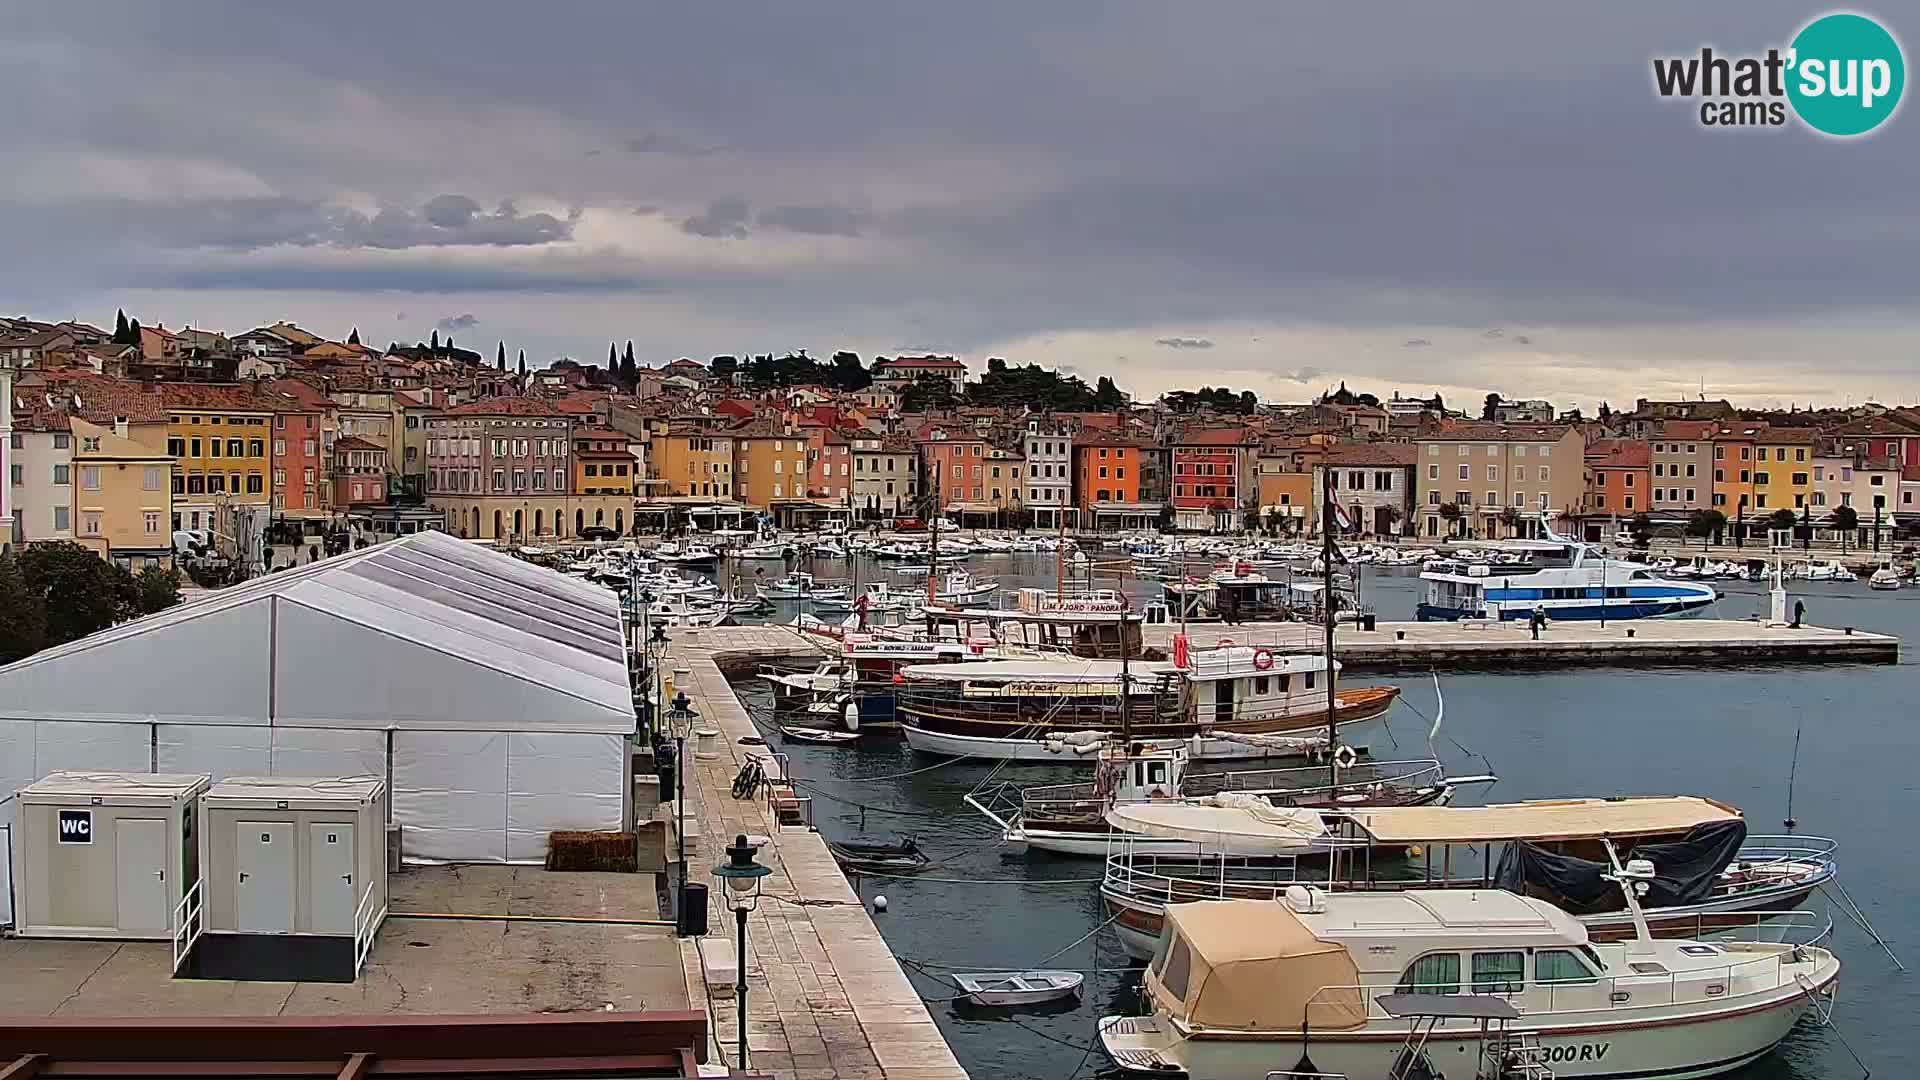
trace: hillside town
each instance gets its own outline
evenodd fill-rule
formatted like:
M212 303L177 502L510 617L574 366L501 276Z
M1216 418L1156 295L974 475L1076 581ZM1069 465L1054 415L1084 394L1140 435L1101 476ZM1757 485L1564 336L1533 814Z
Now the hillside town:
M532 544L729 527L908 524L938 513L956 525L1007 529L1154 530L1318 535L1322 492L1334 491L1340 528L1359 538L1529 538L1551 529L1595 540L1647 533L1733 542L1769 528L1798 528L1802 539L1880 546L1920 526L1920 408L1749 409L1724 400L1645 400L1595 411L1491 394L1473 403L1334 388L1306 402L1275 402L1214 387L1137 401L1114 386L991 358L980 372L951 356L718 357L647 364L611 343L605 367L563 359L534 370L501 341L489 356L448 339L373 348L354 331L338 342L286 321L235 332L144 323L120 313L112 330L76 321L0 318L0 379L6 380L4 513L10 545L69 539L129 569L173 565L178 553L213 558L241 578L321 555L430 527L472 540Z

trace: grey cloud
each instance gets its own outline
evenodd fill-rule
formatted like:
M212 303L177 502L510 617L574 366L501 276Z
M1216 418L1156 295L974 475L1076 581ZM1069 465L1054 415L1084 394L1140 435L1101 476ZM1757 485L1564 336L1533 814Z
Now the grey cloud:
M1281 376L1284 380L1296 383L1309 383L1320 379L1325 373L1322 369L1310 367L1303 367L1290 372L1284 372Z
M1428 347L1432 344L1430 340L1423 338L1414 338L1406 341L1403 345L1404 348L1423 348Z
M628 152L636 154L659 154L679 156L707 156L718 152L724 147L698 143L676 136L657 133L650 133L645 135L625 140L623 146Z
M324 202L277 197L136 202L131 200L89 200L34 210L33 227L77 233L102 229L119 240L162 249L198 249L250 250L275 246L396 249L461 245L512 247L544 244L570 238L573 226L544 213L522 214L505 205L494 214L481 213L470 198L445 194L429 201L419 212L389 206L370 217L357 210ZM0 222L8 217L0 207Z
M1505 336L1505 331L1500 328L1490 328L1482 332L1481 336L1486 339L1499 339Z
M681 222L681 229L690 234L706 237L738 239L745 238L748 233L749 207L745 200L733 198L712 201L704 213L686 219Z
M444 331L464 330L478 325L480 320L471 313L463 313L458 315L442 318L435 324L438 329Z
M454 194L442 194L431 199L422 207L421 216L430 224L440 228L457 229L465 228L480 214L481 206L470 197ZM503 212L512 213L511 203L502 205Z
M1533 340L1530 336L1525 335L1517 335L1511 339L1514 344L1521 345L1531 345Z
M1215 343L1212 339L1187 337L1167 337L1156 339L1155 343L1163 347L1175 349L1211 349L1215 347Z
M851 237L859 236L868 216L864 212L848 207L829 205L786 205L772 208L758 213L757 222L762 227L782 229L794 233Z

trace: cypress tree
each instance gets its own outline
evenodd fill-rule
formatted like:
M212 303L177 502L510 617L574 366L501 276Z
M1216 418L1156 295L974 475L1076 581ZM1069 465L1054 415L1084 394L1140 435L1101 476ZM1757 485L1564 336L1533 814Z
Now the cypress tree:
M360 345L361 343L356 326L351 331L346 343L352 345Z
M128 344L129 323L123 309L117 309L115 326L112 341L118 344Z
M430 348L434 353L438 353L440 348L437 329L431 333L430 340Z
M503 339L499 341L497 352L497 369L504 372L507 366Z
M518 375L523 381L527 374L527 367L525 358L524 349L520 349L518 359Z

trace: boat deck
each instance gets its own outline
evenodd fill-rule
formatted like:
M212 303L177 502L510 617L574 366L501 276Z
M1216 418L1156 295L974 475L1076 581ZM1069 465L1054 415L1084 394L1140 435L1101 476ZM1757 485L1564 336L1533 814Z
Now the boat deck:
M1371 632L1343 624L1337 630L1336 648L1348 671L1594 666L1714 666L1772 662L1837 663L1898 663L1900 641L1896 637L1848 628L1770 626L1754 621L1695 619L1642 619L1623 622L1571 621L1551 623L1535 641L1524 619L1502 622L1382 622ZM1192 640L1203 646L1221 640L1278 648L1316 650L1323 645L1323 630L1306 623L1248 623L1232 625L1208 624L1191 630ZM1146 626L1146 644L1169 651L1178 626Z

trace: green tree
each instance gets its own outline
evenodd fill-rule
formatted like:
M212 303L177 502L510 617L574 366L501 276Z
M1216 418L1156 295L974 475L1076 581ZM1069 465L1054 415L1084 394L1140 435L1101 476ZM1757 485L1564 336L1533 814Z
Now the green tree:
M112 342L118 344L125 344L130 343L128 337L130 328L124 309L117 309L115 327L112 338Z
M524 349L520 349L518 355L518 375L523 381L527 375L527 367Z
M729 355L715 355L710 361L709 370L716 378L722 381L730 381L732 377L739 369L739 362L737 357Z
M1705 542L1710 538L1717 543L1727 524L1726 516L1721 511L1712 509L1697 509L1690 514L1686 528L1688 535L1700 538Z
M1630 528L1633 541L1636 546L1642 549L1648 547L1651 537L1652 522L1649 514L1643 511L1634 514L1630 520Z
M133 578L138 591L138 612L143 615L155 613L181 603L181 575L175 570L162 568L156 565L147 567Z
M1502 396L1496 392L1490 392L1486 397L1483 405L1482 420L1491 421L1496 419L1499 407L1502 403Z
M827 385L835 389L845 391L858 391L866 389L872 385L872 375L861 362L857 354L849 351L837 351L832 358L830 369L826 373Z
M902 412L924 412L936 409L952 408L961 402L948 378L929 372L921 374L900 396L900 408Z
M1523 517L1517 508L1509 506L1501 511L1499 518L1502 523L1507 529L1510 536L1516 533Z
M110 626L130 612L129 595L123 593L121 578L127 578L130 587L130 575L86 548L66 540L28 544L19 556L20 569L28 592L45 610L45 645L52 646L75 640Z
M361 343L356 325L351 331L346 343L352 345L360 345Z
M1832 526L1841 533L1843 554L1846 552L1849 538L1854 535L1859 523L1858 512L1851 505L1842 505L1835 508L1831 516Z
M129 321L128 339L127 343L135 346L139 346L141 342L141 326L138 318L134 318Z
M634 353L633 342L629 339L626 343L625 349L621 359L619 375L622 385L630 389L636 385L638 380L638 368Z
M496 364L497 370L505 372L507 366L504 348L504 340L500 339L497 348Z
M1094 392L1094 407L1101 411L1117 411L1125 406L1127 400L1109 376L1099 376Z
M1790 530L1796 525L1796 518L1791 509L1781 508L1775 510L1767 517L1771 528L1777 530Z
M436 354L440 351L440 345L437 332L437 329L431 332L429 345L432 352Z
M1404 516L1400 506L1388 505L1382 508L1382 512L1389 525L1390 529L1400 523Z
M1455 502L1443 502L1437 509L1438 515L1448 523L1448 536L1457 536L1459 524L1463 518L1462 510Z
M617 377L619 372L619 363L616 344L610 341L607 365L609 373Z
M8 663L32 654L44 646L46 628L44 599L30 590L18 560L12 552L0 553L0 664Z

